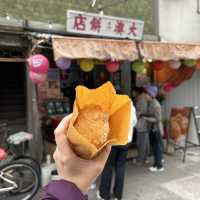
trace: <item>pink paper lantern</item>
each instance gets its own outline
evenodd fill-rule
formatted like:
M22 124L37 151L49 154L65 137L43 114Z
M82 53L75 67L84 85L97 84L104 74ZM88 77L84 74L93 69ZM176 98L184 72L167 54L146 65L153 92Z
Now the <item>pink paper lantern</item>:
M181 61L177 60L172 60L170 61L169 62L169 67L176 70L177 68L178 70L181 66Z
M35 55L31 56L28 60L28 65L29 63L30 69L31 71L39 74L44 74L48 72L49 67L49 63L48 59L44 56L40 54Z
M120 67L120 63L117 61L107 61L106 64L106 68L110 73L114 73L118 71Z
M168 92L172 92L174 90L174 86L169 83L167 84L163 87L163 89L164 91L170 93Z
M46 80L47 76L47 74L39 74L32 71L29 71L29 76L33 83L37 84L41 84L42 83Z

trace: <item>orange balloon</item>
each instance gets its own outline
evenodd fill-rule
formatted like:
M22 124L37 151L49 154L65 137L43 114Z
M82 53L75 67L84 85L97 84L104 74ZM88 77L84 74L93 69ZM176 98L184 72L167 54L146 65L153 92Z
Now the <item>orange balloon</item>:
M154 77L156 82L160 83L164 83L169 81L169 79L177 74L177 70L175 70L171 68L167 65L166 66L162 68L162 69L158 71L154 71Z

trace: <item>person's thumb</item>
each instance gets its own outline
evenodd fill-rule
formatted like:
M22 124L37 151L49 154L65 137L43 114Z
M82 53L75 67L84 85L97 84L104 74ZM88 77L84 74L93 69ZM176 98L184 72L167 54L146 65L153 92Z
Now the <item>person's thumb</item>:
M98 165L102 165L103 168L108 158L111 151L111 145L107 145L104 149L94 160Z

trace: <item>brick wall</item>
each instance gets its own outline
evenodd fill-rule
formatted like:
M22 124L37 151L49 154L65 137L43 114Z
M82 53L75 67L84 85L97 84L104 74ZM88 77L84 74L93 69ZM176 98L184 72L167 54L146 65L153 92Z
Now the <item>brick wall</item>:
M89 11L96 11L89 7L90 0L0 0L0 16L5 16L6 12L16 18L28 19L29 20L48 22L49 20L55 23L60 23L65 24L66 9L71 9ZM105 7L104 11L106 15L110 15L140 19L145 21L145 33L153 33L153 8L152 4L153 0L123 0L107 0L97 0L97 5L100 4ZM122 3L118 3L121 1Z

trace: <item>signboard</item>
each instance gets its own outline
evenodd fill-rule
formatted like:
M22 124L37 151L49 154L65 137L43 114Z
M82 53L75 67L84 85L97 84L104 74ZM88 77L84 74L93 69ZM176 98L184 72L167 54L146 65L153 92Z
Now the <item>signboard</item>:
M186 141L186 136L188 133L190 125L191 109L190 107L183 107L181 108L172 108L171 115L171 133L171 137L177 145L184 146Z
M109 16L90 13L77 11L69 10L68 9L67 16L67 32L72 33L100 36L119 38L126 38L130 39L141 40L143 35L144 22L139 20L122 18Z

